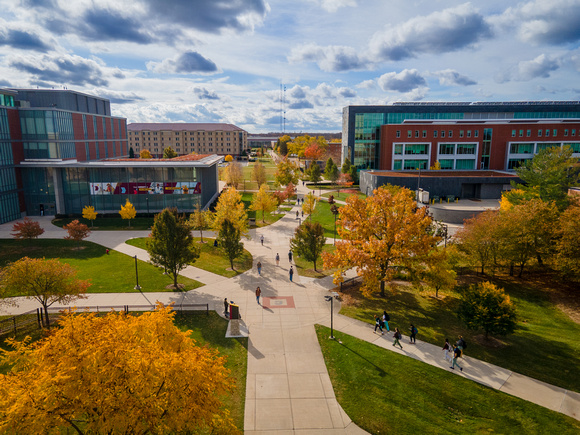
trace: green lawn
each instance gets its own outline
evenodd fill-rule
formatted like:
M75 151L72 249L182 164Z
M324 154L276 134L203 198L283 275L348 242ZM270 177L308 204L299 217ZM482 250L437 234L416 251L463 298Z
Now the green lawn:
M330 239L334 239L335 218L330 209L330 205L325 201L317 201L314 213L313 212L311 221L320 223L324 229L324 236ZM342 205L340 204L335 204L339 209ZM337 217L338 220L338 214Z
M250 228L258 228L266 226L276 222L284 216L284 213L277 212L266 213L264 219L262 219L262 212L257 212L250 209L251 204L254 193L250 192L244 192L241 196L249 218L253 218L257 221L255 226L250 226Z
M77 242L61 239L38 239L31 241L0 239L0 267L26 256L33 258L59 258L63 263L67 263L78 269L78 278L90 280L92 284L88 289L88 293L128 293L139 292L134 289L136 283L134 258L113 250L107 256L105 247L91 242L83 241L80 245L81 249L77 250ZM172 285L172 278L162 273L163 271L146 262L138 261L139 282L143 292L157 292L174 291L165 287ZM203 286L200 282L183 277L179 277L178 282L185 285L186 291Z
M316 325L317 334L337 399L346 413L358 426L372 434L481 434L488 433L511 434L580 434L580 422L567 416L486 387L451 373L335 331L335 336L342 341L328 339L330 332L329 328Z
M434 298L434 292L419 292L408 286L400 286L395 294L388 294L384 299L379 297L365 298L356 289L348 290L345 298L348 303L343 305L340 313L370 323L374 323L372 316L386 309L391 317L391 328L398 326L408 336L409 323L413 323L419 330L418 339L442 346L446 337L455 342L459 334L464 336L469 346L465 353L471 356L557 386L580 392L580 370L577 370L580 352L580 324L576 323L554 305L542 280L503 277L491 280L504 289L516 306L519 322L515 333L506 337L486 342L481 331L468 331L455 315L459 293L447 291L438 299ZM470 276L464 280L477 281L480 277Z
M302 276L317 278L321 278L327 276L332 275L336 269L323 269L322 264L322 258L319 258L316 264L317 268L316 272L313 268L313 262L308 261L296 255L293 257L296 264L296 268L299 275ZM334 245L328 244L323 247L323 252L334 252L335 248Z
M230 270L230 262L220 249L213 246L214 239L203 237L204 243L198 243L201 248L200 256L192 265L198 268L229 278L234 277L252 268L253 262L253 258L249 251L245 250L243 255L234 261L235 270ZM142 249L146 249L145 242L148 238L136 238L125 241L128 244ZM195 238L196 241L200 241L200 238Z
M93 222L93 226L91 226L91 221L81 217L71 218L56 218L52 220L52 224L61 228L65 225L76 219L81 223L86 224L91 230L116 231L148 230L152 227L154 221L154 217L138 217L130 220L130 228L128 225L128 221L118 217L109 217L111 216L103 217L99 214Z
M231 371L231 375L236 381L236 389L232 394L224 397L225 406L229 409L236 425L242 432L244 427L244 412L246 388L247 362L247 356L248 338L225 338L228 321L222 318L214 311L210 311L209 316L204 313L187 313L183 315L177 314L175 318L176 325L183 330L192 330L191 337L200 345L206 345L218 349L221 355L227 356L226 367Z

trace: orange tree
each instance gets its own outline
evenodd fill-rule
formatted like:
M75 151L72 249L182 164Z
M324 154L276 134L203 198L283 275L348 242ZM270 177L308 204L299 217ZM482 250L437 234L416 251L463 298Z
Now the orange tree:
M12 236L16 239L24 239L29 240L33 239L38 238L38 236L44 233L44 229L40 226L39 222L31 220L26 216L23 221L15 223L13 226L13 231Z
M335 274L335 284L341 281L344 270L355 266L358 274L363 277L363 293L370 294L379 284L381 297L385 295L385 284L391 281L397 272L408 273L412 278L420 270L438 239L427 231L431 223L431 219L423 208L417 208L413 192L407 189L390 186L381 186L373 192L373 196L362 199L353 195L346 199L347 205L339 209L338 232L342 240L336 242L336 249L334 253L323 253L324 268L340 268Z
M173 324L174 313L160 304L155 311L136 316L112 312L103 317L90 313L64 315L58 327L49 336L35 344L11 340L14 350L1 352L0 362L11 366L10 373L0 376L0 432L5 433L100 433L132 434L205 433L238 433L220 399L235 387L222 358L212 348L197 346L190 336L190 331L183 332Z
M64 238L69 240L73 240L77 242L77 249L79 246L81 241L89 236L91 232L87 225L81 223L76 219L71 222L63 227L69 234Z
M76 279L76 269L65 263L61 263L56 259L37 259L24 257L17 261L9 264L0 271L0 295L6 296L12 294L17 294L35 299L44 307L46 324L49 325L48 307L55 303L66 304L82 296L91 283Z

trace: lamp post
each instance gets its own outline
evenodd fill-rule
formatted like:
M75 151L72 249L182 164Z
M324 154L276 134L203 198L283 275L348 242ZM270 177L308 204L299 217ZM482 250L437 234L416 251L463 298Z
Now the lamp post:
M136 286L133 288L136 290L141 290L141 287L139 286L138 277L138 264L137 255L134 256L135 261L135 265L136 279Z
M335 337L333 335L333 299L335 299L331 296L325 296L325 300L328 302L329 300L331 304L331 334L329 338L330 339L335 339Z

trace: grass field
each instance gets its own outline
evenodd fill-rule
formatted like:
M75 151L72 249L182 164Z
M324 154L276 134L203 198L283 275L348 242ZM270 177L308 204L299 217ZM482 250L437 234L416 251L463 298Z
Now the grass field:
M321 278L327 276L332 275L336 269L331 269L325 270L322 266L322 258L319 258L316 264L317 268L316 272L313 268L313 262L304 260L304 259L296 255L295 254L294 259L296 264L296 268L299 275L302 276L316 278ZM323 247L323 252L333 252L335 248L333 244L328 244Z
M234 277L252 268L253 262L253 258L249 251L245 250L243 255L234 261L234 266L235 270L231 270L229 261L220 249L213 246L214 239L204 237L204 243L198 243L201 249L200 256L192 265L195 267L229 278ZM126 241L127 244L146 250L145 242L148 238L134 238ZM196 241L200 241L200 238L195 238Z
M262 217L262 212L257 212L250 209L250 208L254 193L248 192L244 192L241 196L249 218L255 218L256 225L250 228L258 228L266 226L276 222L284 216L284 212L276 212L266 213L263 220Z
M108 231L125 231L148 230L152 227L154 221L154 217L137 217L131 220L129 228L128 221L118 217L113 217L109 216L105 217L101 217L97 216L97 219L93 221L93 226L91 226L91 221L81 217L71 218L56 218L52 220L52 224L61 228L74 220L79 220L79 222L87 225L92 230L99 231L97 230Z
M344 410L357 425L372 434L481 434L488 433L511 434L576 434L580 432L580 422L564 415L478 384L467 379L344 334L335 332L335 336L342 341L328 339L330 329L316 325L317 334L337 399Z
M557 386L580 392L580 373L578 369L580 350L580 324L576 323L559 309L551 298L555 289L564 285L560 283L551 284L540 275L535 278L532 274L525 280L507 277L486 278L503 288L516 306L519 322L514 334L486 341L481 331L468 331L456 315L459 293L447 291L440 295L439 299L434 298L434 292L428 291L421 292L401 284L395 294L389 294L385 297L364 298L360 292L355 289L348 290L340 313L370 323L374 323L372 316L386 310L391 316L391 328L398 326L406 336L411 322L419 329L418 339L442 346L446 337L455 342L459 334L464 336L469 346L465 353L471 356ZM482 277L472 276L459 277L463 283L480 281ZM575 289L570 288L571 295Z
M77 249L77 242L63 239L38 239L30 241L26 241L7 239L0 239L0 267L26 256L33 258L59 258L61 262L66 263L77 268L77 278L85 280L90 280L92 284L88 289L88 293L133 293L139 291L134 289L136 283L134 258L113 250L107 256L105 247L91 242L84 241L80 243L81 250ZM142 288L141 292L163 292L174 290L165 288L173 283L172 277L163 275L163 271L146 262L138 261L139 284ZM185 285L185 290L189 290L204 286L200 282L183 277L178 277L178 283Z
M330 209L330 205L325 201L317 201L316 207L311 220L314 222L319 222L322 226L324 230L324 236L330 239L334 239L335 218ZM339 209L342 205L337 203L336 205Z

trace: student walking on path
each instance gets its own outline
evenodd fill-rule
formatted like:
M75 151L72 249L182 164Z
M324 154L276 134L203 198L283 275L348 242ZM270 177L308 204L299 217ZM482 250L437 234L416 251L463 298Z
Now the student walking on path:
M453 358L452 359L453 350L451 345L448 339L446 337L445 342L445 343L442 349L445 353L444 354L445 360L451 363Z
M279 253L277 253L275 259L277 267L278 265L279 267L280 258Z
M402 337L402 336L397 326L395 329L394 337L394 341L393 346L394 346L398 345L401 349L402 350L403 348L399 341Z
M459 335L456 343L456 347L459 348L460 352L460 356L463 356L463 351L467 346L466 342L465 341L461 335Z
M262 265L260 261L258 261L257 266L257 270L259 275L261 275L261 273Z
M292 252L293 251L289 250L288 255L289 262L292 263L292 259L293 257Z
M384 310L382 318L384 325L386 326L387 332L390 332L389 324L390 318L389 314Z
M384 334L382 326L382 319L378 316L374 316L375 318L375 324L374 333L376 333L377 329L378 327L382 335Z
M453 365L449 368L454 369L455 366L459 367L460 371L463 371L463 368L457 363L457 359L460 357L462 352L460 348L459 350L459 346L454 349Z
M260 303L261 290L259 286L258 286L255 292L256 296L256 300L259 305Z
M264 244L264 237L262 234L260 238L261 243L262 247Z
M290 266L289 273L289 278L291 282L293 281L293 277L294 271L292 266Z
M416 335L418 331L416 327L412 324L410 324L410 343L412 343L416 344Z

